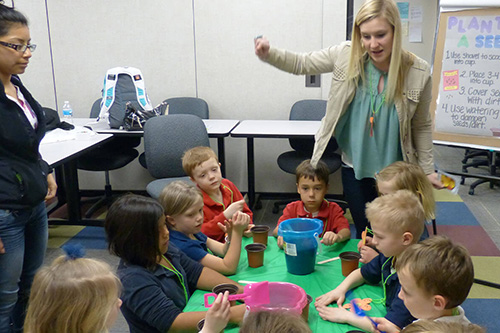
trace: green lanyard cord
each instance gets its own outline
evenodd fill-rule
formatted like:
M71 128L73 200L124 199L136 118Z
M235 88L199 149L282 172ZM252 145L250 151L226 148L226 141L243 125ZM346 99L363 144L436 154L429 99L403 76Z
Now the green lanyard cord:
M223 184L220 185L224 186L222 187L230 191L231 195L230 205L231 203L232 205L234 198L234 194L232 190L230 188ZM215 199L211 197L213 201L222 205L224 212L226 209L226 207L222 199L222 202L220 202Z
M385 266L387 263L388 262L394 258L395 257L390 257L389 256L382 266L381 271L381 281L382 281L384 297L380 299L375 299L371 301L376 304L380 304L385 303L386 299L386 284L389 278L396 273L395 271L393 272L384 280L384 270Z
M374 122L374 118L377 113L378 113L385 101L385 88L387 85L385 81L384 86L382 94L382 100L378 106L375 105L373 87L373 79L371 66L368 66L369 73L370 77L370 104L371 108L370 125L370 136L373 137Z
M160 264L161 266L170 271L174 273L178 278L183 288L186 301L186 305L188 302L188 294L185 285L184 279L182 275L168 259L163 255L162 254L162 258L166 260L172 267L173 269L170 268L162 264Z

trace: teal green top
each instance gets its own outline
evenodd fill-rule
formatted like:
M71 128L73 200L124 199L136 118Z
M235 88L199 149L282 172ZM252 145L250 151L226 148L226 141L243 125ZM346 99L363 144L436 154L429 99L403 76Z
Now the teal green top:
M335 136L340 147L352 165L354 169L356 179L373 178L376 173L393 162L403 160L400 143L398 115L394 103L385 104L385 89L379 94L377 89L380 76L384 76L384 82L387 83L387 74L377 69L370 60L365 64L366 84L360 80L353 100L344 115L340 118L335 131ZM373 129L371 126L370 119L373 115Z

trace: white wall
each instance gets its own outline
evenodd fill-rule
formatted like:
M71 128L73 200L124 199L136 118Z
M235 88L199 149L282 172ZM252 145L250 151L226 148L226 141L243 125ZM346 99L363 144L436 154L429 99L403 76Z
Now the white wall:
M346 1L342 0L232 0L191 1L133 0L97 0L75 1L47 0L47 9L44 1L36 0L16 1L18 8L30 18L32 41L38 45L28 69L22 78L37 99L45 106L61 108L63 100L70 100L76 117L86 117L94 100L99 97L105 72L111 67L128 65L142 69L150 99L155 104L168 97L179 96L198 96L209 102L211 118L252 119L287 119L291 105L298 100L308 98L326 98L329 88L330 75L322 75L322 88L305 88L305 78L287 74L259 61L253 53L253 37L261 33L267 36L273 45L301 52L316 50L344 40ZM279 139L274 140L256 139L256 190L264 192L295 191L294 177L283 172L277 166L276 157L289 148L287 140ZM242 190L246 190L246 143L244 139L226 138L227 174ZM111 172L111 181L114 189L143 189L152 178L136 161L122 169ZM86 189L103 189L104 173L80 171L80 187ZM336 184L331 192L340 193L340 187ZM53 58L49 46L49 24ZM339 183L339 176L335 174L333 183ZM216 147L214 139L211 146Z

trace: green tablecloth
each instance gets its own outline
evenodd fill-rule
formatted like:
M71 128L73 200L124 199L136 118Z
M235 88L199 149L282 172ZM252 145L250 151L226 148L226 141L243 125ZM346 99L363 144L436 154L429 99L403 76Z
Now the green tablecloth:
M237 274L229 277L235 281L242 280L256 281L287 282L301 286L313 299L333 289L345 279L341 273L341 264L339 260L316 266L313 273L301 276L288 273L286 266L284 251L278 248L276 238L269 236L267 248L264 255L264 266L257 268L248 268L248 261L244 246L252 242L252 238L243 240L242 252ZM349 325L332 323L321 319L315 309L313 300L310 306L308 323L313 332L346 332L355 328ZM356 247L359 240L352 240L339 244L331 246L322 246L322 251L317 257L316 262L335 257L345 251L357 251ZM383 292L381 286L362 285L347 294L346 302L354 298L366 298L379 299L383 297ZM184 310L185 312L206 310L203 305L203 296L207 291L196 290ZM376 317L385 315L385 305L371 303L372 309L366 314ZM238 327L228 327L224 332L238 332Z

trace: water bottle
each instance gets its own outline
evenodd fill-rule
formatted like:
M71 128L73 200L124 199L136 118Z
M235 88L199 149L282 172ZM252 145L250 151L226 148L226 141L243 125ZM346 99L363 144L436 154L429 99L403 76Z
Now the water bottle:
M72 119L73 115L73 111L69 101L64 101L64 104L62 110L63 116L63 120L67 122L72 124L73 123Z

